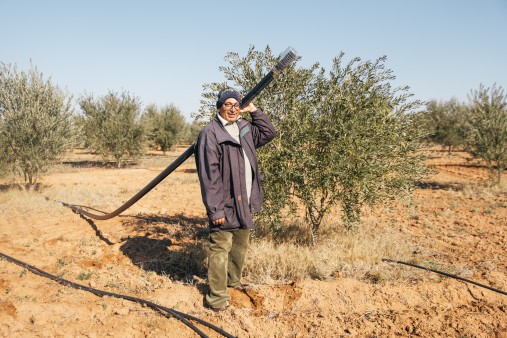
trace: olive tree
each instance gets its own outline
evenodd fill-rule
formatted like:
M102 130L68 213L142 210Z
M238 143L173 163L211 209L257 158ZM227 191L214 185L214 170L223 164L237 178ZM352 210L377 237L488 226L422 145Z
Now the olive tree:
M470 124L471 130L468 140L471 154L476 158L484 160L489 168L491 181L496 184L500 182L504 171L507 167L507 97L502 87L493 86L488 88L481 84L478 90L472 90L469 96L470 101L469 116L468 120Z
M201 129L202 129L202 123L198 121L193 121L190 123L186 123L181 136L180 141L184 144L191 144L195 142Z
M173 105L166 106L160 109L155 106L157 105L149 105L146 109L143 118L143 123L147 131L147 138L153 145L161 149L164 154L176 145L184 131L186 123L184 118L179 109Z
M435 100L430 101L426 106L426 112L423 114L429 128L429 139L447 148L449 153L454 148L466 145L465 141L468 131L466 116L467 106L457 101L458 100L454 98L444 102L439 102Z
M256 105L265 108L279 133L268 146L259 149L259 157L264 175L266 198L264 217L275 227L282 221L280 215L295 214L282 212L295 209L296 202L303 204L313 243L317 241L322 220L338 203L341 207L344 224L349 228L359 222L362 207L397 197L409 192L414 185L426 172L422 157L418 151L422 146L423 131L413 121L422 102L412 99L407 87L392 88L390 82L394 77L391 71L384 69L385 57L363 63L358 57L343 65L344 54L342 53L333 60L332 70L327 72L317 64L307 68L291 66L256 99ZM235 53L227 54L226 59L232 66L221 68L227 81L243 92L251 88L269 71L276 61L268 46L263 54L252 47L244 58ZM216 91L227 83L206 84L199 116L211 116Z
M140 157L144 150L144 132L140 118L140 104L138 98L132 96L125 92L121 93L109 92L108 94L96 99L91 95L83 97L79 101L80 106L83 114L80 118L80 124L82 133L85 137L85 145L95 151L105 160L114 161L119 168L126 160L135 160Z
M73 111L71 103L71 96L65 93L52 83L50 78L45 81L42 73L32 66L28 72L18 72L16 66L0 63L0 161L4 171L13 173L16 177L22 175L26 184L33 186L44 172L56 163L64 153L72 144L72 133L71 116Z

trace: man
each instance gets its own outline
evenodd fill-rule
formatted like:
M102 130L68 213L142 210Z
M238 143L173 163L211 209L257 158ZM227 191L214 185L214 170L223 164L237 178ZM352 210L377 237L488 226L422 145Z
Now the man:
M207 212L210 228L210 251L208 267L208 276L209 290L206 296L206 304L214 311L224 311L229 305L229 297L228 287L241 288L240 280L251 231L254 227L252 213L260 211L263 199L263 194L255 149L264 145L274 138L276 131L266 114L252 103L241 109L242 99L238 92L228 87L219 92L216 104L218 112L214 119L200 131L195 148L195 157L201 189L202 199ZM252 120L251 124L240 116L250 112Z

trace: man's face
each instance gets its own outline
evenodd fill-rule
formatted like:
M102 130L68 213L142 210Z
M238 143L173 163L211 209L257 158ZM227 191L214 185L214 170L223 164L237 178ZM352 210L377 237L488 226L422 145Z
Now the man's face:
M233 98L228 98L225 102L218 110L220 116L228 122L231 123L235 122L239 117L240 104L237 100Z

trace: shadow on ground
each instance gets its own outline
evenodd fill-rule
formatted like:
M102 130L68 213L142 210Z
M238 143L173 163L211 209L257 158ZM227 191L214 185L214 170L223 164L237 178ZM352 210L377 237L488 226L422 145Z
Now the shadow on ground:
M122 169L130 167L139 163L136 161L122 161L121 168L119 167L117 162L108 161L94 160L83 160L81 161L63 161L62 164L69 166L73 168L102 168L117 169Z
M167 276L174 280L185 282L190 282L196 279L204 279L206 275L207 241L209 231L205 219L188 217L183 215L177 215L165 217L145 215L128 218L123 221L123 225L130 228L132 234L127 238L122 238L122 243L120 250L137 266L147 271L152 271L158 274Z
M463 184L459 183L444 183L433 181L419 181L421 182L417 182L417 186L422 189L441 190L447 190L460 191L464 188Z

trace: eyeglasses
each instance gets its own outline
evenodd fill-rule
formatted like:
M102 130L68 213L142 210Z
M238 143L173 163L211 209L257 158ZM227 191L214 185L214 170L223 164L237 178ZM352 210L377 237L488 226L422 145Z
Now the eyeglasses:
M233 104L228 102L226 103L224 103L224 105L226 108L230 108L233 107L235 109L240 109L241 105L238 103Z

